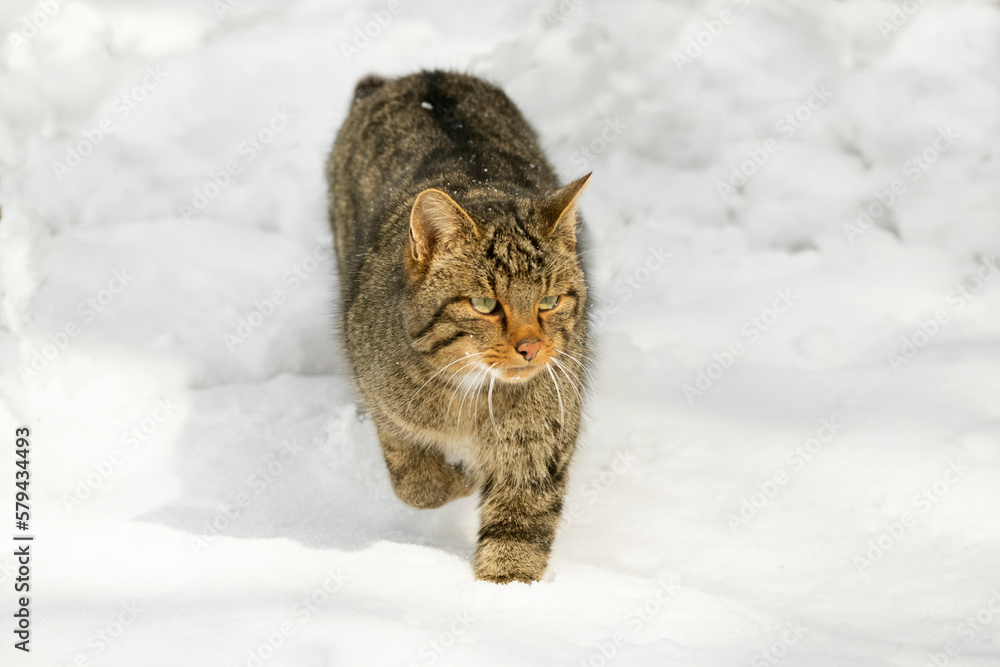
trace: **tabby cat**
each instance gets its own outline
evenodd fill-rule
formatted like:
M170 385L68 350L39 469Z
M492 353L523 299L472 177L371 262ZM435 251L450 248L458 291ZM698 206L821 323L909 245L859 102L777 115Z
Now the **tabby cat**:
M330 191L329 211L340 278L343 340L360 394L374 421L394 491L401 500L416 508L434 508L479 490L480 528L473 566L476 578L498 583L538 581L545 573L565 494L568 469L578 435L588 361L585 276L577 243L577 200L590 174L562 188L538 145L538 137L509 98L495 86L469 75L430 70L390 81L373 75L359 82L349 114L337 136L326 170Z

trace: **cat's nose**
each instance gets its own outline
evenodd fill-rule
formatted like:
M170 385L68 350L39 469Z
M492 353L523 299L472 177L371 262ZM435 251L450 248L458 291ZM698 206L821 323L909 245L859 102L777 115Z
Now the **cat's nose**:
M537 339L523 339L517 344L516 348L517 352L523 356L525 360L532 361L535 357L542 346L541 342Z

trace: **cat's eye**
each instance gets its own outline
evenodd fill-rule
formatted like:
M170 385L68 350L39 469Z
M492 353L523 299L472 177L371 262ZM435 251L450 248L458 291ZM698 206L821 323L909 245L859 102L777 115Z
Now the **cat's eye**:
M484 297L473 297L469 300L472 306L477 312L484 314L492 314L497 308L497 302L495 299Z
M553 295L542 298L539 302L539 311L546 311L551 310L557 306L560 300L560 296L556 295Z

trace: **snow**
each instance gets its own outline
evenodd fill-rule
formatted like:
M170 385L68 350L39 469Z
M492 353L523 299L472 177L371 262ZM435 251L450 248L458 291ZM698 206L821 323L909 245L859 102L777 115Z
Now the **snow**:
M468 13L454 3L238 0L129 3L119 0L13 1L0 8L0 370L3 483L13 498L14 428L32 430L32 656L13 650L14 548L0 549L2 664L75 665L707 665L987 665L1000 663L1000 225L1000 7L994 2L779 1L487 3ZM404 74L420 67L453 67L499 81L537 127L564 180L596 172L581 204L590 230L600 349L588 425L573 467L567 514L544 582L500 587L473 580L470 565L477 523L473 498L433 511L411 510L393 497L371 423L360 412L331 328L335 282L325 217L324 159L360 76Z

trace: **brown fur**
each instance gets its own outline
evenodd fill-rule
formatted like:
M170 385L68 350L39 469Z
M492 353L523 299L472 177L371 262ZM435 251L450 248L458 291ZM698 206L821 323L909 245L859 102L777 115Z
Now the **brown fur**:
M536 135L503 91L477 78L452 73L425 72L390 81L370 76L360 81L352 108L338 135L329 161L330 213L340 276L343 338L359 391L376 425L393 488L400 499L416 508L432 508L480 490L480 533L473 567L477 578L500 583L537 580L544 574L562 506L569 466L580 427L587 357L586 284L576 242L578 219L575 202L588 176L560 189L555 174L538 147ZM498 310L486 315L473 309L470 297L495 298ZM556 308L542 312L538 302L547 296L561 296Z

